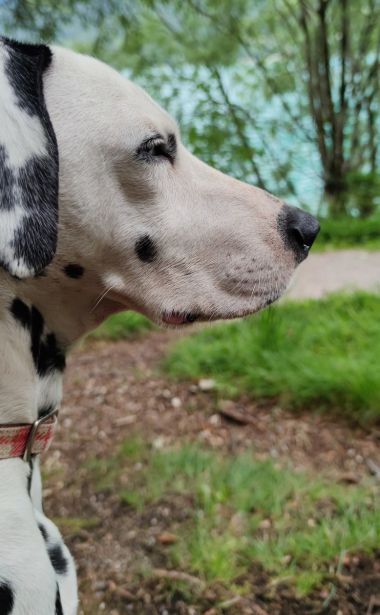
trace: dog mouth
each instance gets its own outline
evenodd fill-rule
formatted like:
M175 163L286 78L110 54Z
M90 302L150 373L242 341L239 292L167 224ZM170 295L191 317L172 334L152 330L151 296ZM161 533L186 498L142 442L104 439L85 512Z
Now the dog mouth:
M110 313L126 310L134 310L143 314L158 324L170 327L181 327L195 323L205 323L220 320L230 320L244 317L257 312L269 305L278 299L281 294L277 291L276 293L264 293L262 297L258 298L256 302L237 309L218 309L214 306L206 311L183 309L166 309L158 314L146 309L146 306L137 303L128 299L119 293L110 293L109 298L114 306Z
M173 311L169 312L164 312L162 315L162 322L167 325L178 326L182 325L191 324L201 319L200 315L190 312L184 312Z
M162 313L161 318L161 323L170 326L181 326L190 325L196 322L211 322L219 320L232 320L254 314L258 312L265 307L271 304L278 299L278 296L276 295L253 307L236 311L205 314L193 312L182 311L167 311Z

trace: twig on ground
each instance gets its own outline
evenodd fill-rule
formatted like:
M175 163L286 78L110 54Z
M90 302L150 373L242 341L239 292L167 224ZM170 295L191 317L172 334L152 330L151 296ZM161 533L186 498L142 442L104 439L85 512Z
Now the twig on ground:
M155 569L151 572L153 576L160 579L167 579L187 582L192 585L198 587L202 590L205 586L205 583L199 578L189 574L181 571L160 569Z
M366 464L371 474L375 476L378 479L380 479L380 467L376 462L369 458L366 459Z

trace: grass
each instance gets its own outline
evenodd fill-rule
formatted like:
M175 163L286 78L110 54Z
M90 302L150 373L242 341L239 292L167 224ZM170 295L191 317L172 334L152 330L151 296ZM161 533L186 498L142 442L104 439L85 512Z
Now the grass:
M351 248L359 248L371 250L380 250L380 217L377 215L369 218L362 219L346 217L339 219L320 219L321 229L317 239L312 251L317 250Z
M152 322L139 313L132 311L126 311L111 316L95 330L90 334L89 338L96 339L115 340L131 338L142 332L152 329L154 326Z
M138 511L161 500L175 502L176 496L187 496L187 514L169 528L178 538L177 542L166 549L168 565L191 573L207 583L220 582L229 587L235 584L243 590L244 582L253 566L261 565L273 579L286 579L294 584L299 593L306 593L324 580L332 580L346 551L371 551L377 549L380 539L379 486L372 482L359 486L345 486L327 481L319 476L313 476L278 467L270 460L257 460L250 451L233 457L202 449L198 445L188 444L175 449L153 451L140 440L127 440L113 459L104 460L121 477L128 473L128 489L119 485L113 474L113 487L118 486L121 500ZM107 469L96 464L92 468L92 477L99 488ZM137 450L142 464L136 467Z
M325 299L282 303L262 313L244 320L214 326L182 339L173 346L163 364L166 371L173 376L183 378L213 377L223 395L233 395L245 390L254 399L276 398L287 409L311 407L340 413L364 424L380 419L380 390L378 377L380 354L380 296L361 292L352 295L340 294L331 295Z

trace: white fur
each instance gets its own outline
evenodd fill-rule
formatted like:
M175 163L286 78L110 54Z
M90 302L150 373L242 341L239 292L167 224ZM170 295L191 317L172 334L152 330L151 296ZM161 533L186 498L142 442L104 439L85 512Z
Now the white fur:
M27 491L27 478L28 466L20 458L0 461L0 482L1 486L0 509L0 581L11 582L16 598L12 615L23 615L40 614L53 615L52 606L55 602L56 588L56 578L49 559L43 539L36 523L35 512ZM43 591L41 591L41 582L43 578Z
M16 230L20 228L22 221L27 215L25 211L21 206L16 204L12 209L0 211L0 260L3 262L12 262L14 259L14 250L11 246ZM19 258L14 267L14 275L18 276L22 278L32 274L32 270L26 265L22 258ZM17 196L15 201L17 204Z
M1 119L0 126L0 144L6 147L8 165L16 170L24 166L26 162L34 156L46 156L47 152L46 147L46 140L44 130L40 120L37 116L31 116L18 105L17 99L14 91L5 73L5 66L8 55L8 51L0 41L0 115ZM22 138L20 141L20 126L22 126Z

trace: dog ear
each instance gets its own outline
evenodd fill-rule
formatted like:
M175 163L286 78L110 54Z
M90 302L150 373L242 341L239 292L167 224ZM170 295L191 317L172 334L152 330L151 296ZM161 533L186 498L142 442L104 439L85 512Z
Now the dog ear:
M55 134L45 104L43 88L43 74L51 62L52 54L48 46L23 44L0 37L0 264L12 275L19 278L34 276L50 263L55 253L57 240L58 206L58 149Z

